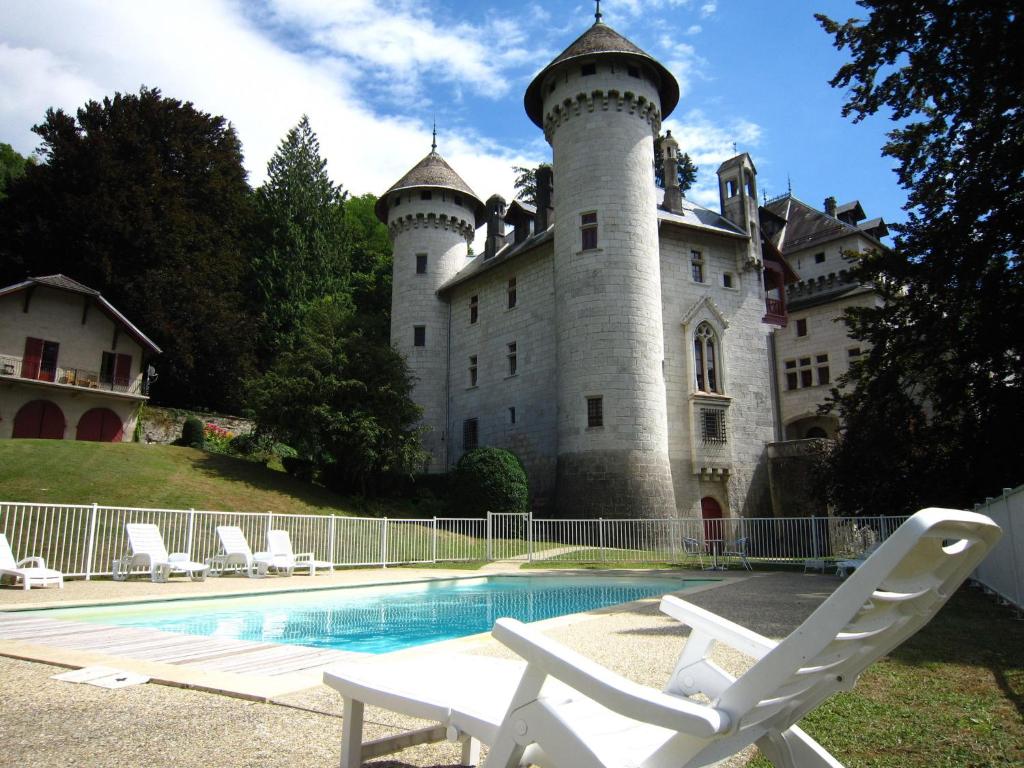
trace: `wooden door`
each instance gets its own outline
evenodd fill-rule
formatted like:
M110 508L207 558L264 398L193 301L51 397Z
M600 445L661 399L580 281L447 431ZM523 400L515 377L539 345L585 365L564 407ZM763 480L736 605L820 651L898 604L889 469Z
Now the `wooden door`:
M12 438L38 439L63 439L66 423L61 409L52 402L44 400L37 400L28 403L21 407L15 417Z

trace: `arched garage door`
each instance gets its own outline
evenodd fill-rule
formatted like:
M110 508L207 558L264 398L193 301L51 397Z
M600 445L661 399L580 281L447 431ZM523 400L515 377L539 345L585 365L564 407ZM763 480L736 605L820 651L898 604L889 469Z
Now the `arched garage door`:
M15 417L13 432L13 438L40 439L63 439L64 435L66 422L62 411L56 404L46 400L36 400L28 403L21 407Z
M106 408L93 408L82 415L77 426L76 439L80 440L106 442L121 442L123 433L123 423L116 413Z

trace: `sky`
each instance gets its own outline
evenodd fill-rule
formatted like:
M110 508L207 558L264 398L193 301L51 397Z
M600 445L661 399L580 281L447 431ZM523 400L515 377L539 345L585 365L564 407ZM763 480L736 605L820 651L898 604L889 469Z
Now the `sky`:
M513 166L550 161L550 148L523 110L523 93L534 76L594 22L594 3L573 1L323 0L5 0L0 5L0 140L29 155L39 144L31 129L51 106L72 112L86 102L148 86L230 121L242 141L250 184L264 181L267 163L286 132L307 113L334 181L353 194L382 193L430 150L432 124L436 120L438 150L483 200L494 193L513 198ZM827 83L849 54L836 51L812 15L818 10L838 20L864 15L852 0L608 0L600 4L604 22L664 64L680 82L681 102L664 123L700 169L689 199L717 210L716 167L735 152L749 152L757 168L759 189L771 197L788 191L819 209L828 194L843 202L859 198L869 218L882 215L889 222L904 220L905 193L897 184L892 161L879 153L892 124L881 114L858 124L840 114L845 95Z

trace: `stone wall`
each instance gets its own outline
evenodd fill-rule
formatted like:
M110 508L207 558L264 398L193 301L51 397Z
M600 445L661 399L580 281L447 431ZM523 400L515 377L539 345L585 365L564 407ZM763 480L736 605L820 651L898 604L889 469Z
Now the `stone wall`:
M140 442L170 444L179 439L181 435L182 425L189 416L194 416L204 423L212 423L225 429L236 435L247 433L256 429L254 421L235 416L146 405L143 410ZM125 437L130 440L130 436Z

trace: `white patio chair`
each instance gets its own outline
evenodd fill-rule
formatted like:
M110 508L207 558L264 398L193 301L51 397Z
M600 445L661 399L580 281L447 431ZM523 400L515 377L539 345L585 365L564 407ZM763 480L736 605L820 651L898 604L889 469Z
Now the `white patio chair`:
M333 570L333 563L315 559L315 553L311 552L294 554L288 531L282 530L271 530L268 534L268 547L271 560L271 566L290 575L296 569L308 569L311 576L315 576L317 568Z
M683 537L683 550L687 560L691 561L696 557L699 561L702 570L704 567L703 555L704 551L704 545L698 539L690 537Z
M166 582L172 573L187 573L192 581L202 581L206 579L208 569L207 565L192 561L188 553L168 553L159 529L155 524L136 523L124 525L131 550L113 563L112 578L116 581L125 581L135 569L145 569L154 583Z
M746 570L752 570L748 558L749 537L741 537L727 545L723 553L723 557L730 557L739 559Z
M13 576L16 586L20 579L23 590L29 590L32 586L41 587L56 586L63 590L63 574L58 570L47 568L43 557L28 557L17 562L5 534L0 534L0 576Z
M910 518L871 556L871 567L859 569L784 640L777 642L670 595L662 598L662 610L692 628L663 692L628 681L515 620L499 618L492 635L524 659L519 663L483 657L452 657L444 665L432 658L343 665L324 673L324 681L345 697L341 768L356 768L363 760L415 744L448 738L463 741L463 764L476 759L475 739L491 745L486 766L509 768L532 763L550 768L609 768L613 766L694 768L711 765L754 743L777 768L842 768L841 763L794 724L838 690L851 690L862 671L925 625L998 541L1001 531L988 517L969 512L928 508ZM365 703L437 722L439 726L362 745L362 716ZM757 660L745 674L734 679L706 656L715 643L725 644ZM705 701L689 698L701 693Z
M880 546L881 542L876 542L868 547L860 557L841 560L836 562L836 575L845 578L849 573L864 564L867 560Z
M219 576L229 569L243 569L250 578L267 576L268 568L272 566L272 559L270 553L266 552L253 553L241 528L237 526L217 526L216 531L221 544L222 552L208 559L207 563L210 567L210 574Z

